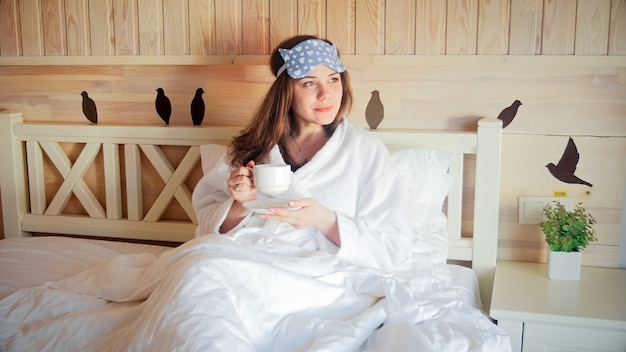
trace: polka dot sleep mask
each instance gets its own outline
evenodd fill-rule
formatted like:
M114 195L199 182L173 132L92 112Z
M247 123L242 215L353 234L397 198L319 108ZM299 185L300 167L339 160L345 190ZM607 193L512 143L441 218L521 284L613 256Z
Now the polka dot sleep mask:
M339 73L345 72L345 68L339 59L336 46L319 39L310 39L302 42L290 49L286 49L278 48L279 52L285 63L277 72L278 77L285 69L288 75L296 80L306 76L317 66L322 64Z

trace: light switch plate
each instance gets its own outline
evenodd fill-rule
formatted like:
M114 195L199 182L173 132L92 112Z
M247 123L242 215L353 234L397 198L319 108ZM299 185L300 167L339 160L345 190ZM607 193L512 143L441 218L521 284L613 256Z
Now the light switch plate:
M557 201L564 205L567 210L573 210L574 206L574 200L570 197L519 197L519 224L539 224L543 218L543 210L547 204Z

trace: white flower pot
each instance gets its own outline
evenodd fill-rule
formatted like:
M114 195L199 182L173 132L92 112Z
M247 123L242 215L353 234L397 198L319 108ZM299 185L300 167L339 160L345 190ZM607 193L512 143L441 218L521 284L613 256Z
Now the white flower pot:
M581 256L581 252L556 252L549 250L547 263L548 269L548 278L555 280L580 280Z

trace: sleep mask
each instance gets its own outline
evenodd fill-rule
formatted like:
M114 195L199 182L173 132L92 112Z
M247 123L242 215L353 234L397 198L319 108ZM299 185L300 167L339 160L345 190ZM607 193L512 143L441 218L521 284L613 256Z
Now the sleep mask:
M278 48L279 52L285 63L277 72L277 78L285 69L291 78L298 79L304 77L312 71L317 66L322 64L339 73L345 72L345 68L339 59L336 46L319 39L310 39L299 43L290 49L286 49Z

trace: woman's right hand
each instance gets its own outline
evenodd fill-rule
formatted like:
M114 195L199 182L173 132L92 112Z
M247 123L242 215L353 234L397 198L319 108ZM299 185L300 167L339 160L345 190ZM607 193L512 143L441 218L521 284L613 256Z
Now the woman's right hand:
M234 200L240 203L256 199L256 188L254 184L252 170L255 165L255 161L251 161L245 166L241 166L236 168L231 171L230 176L227 182L229 192Z
M235 201L230 208L230 209L219 230L220 233L226 233L238 225L241 221L249 212L242 204L247 201L256 199L256 187L254 186L252 169L255 165L254 161L250 161L246 166L237 167L231 171L230 176L227 182L228 189L230 194Z

